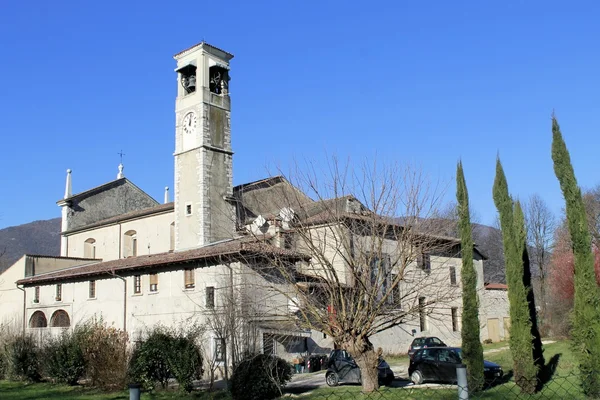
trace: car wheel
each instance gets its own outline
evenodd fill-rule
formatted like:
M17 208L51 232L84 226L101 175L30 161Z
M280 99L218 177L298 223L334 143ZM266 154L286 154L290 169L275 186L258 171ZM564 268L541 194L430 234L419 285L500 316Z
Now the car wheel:
M422 374L419 370L415 370L411 375L411 381L415 384L422 384L423 382L423 378Z
M327 385L333 387L338 385L339 383L339 379L336 373L334 372L328 372L326 376L326 381Z
M393 374L390 374L386 376L383 381L384 386L388 386L393 382L394 378Z

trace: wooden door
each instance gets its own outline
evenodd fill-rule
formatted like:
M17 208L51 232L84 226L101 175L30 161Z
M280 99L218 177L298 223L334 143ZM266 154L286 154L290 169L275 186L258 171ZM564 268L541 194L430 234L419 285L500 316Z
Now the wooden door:
M488 338L492 340L493 342L497 342L500 341L499 323L499 319L497 318L492 318L494 319L489 319L487 320L488 324Z

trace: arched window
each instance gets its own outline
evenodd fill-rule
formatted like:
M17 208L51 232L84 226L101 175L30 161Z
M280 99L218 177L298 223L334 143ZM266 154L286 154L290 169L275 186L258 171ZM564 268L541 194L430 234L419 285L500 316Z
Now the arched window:
M95 239L91 238L88 238L84 243L84 258L95 258L96 254Z
M69 327L70 325L70 319L67 313L63 310L57 310L52 315L50 323L51 327Z
M172 222L170 225L170 244L169 249L170 251L174 251L175 243L175 222Z
M30 318L29 323L29 327L32 328L43 328L47 327L47 320L45 314L41 311L35 311Z
M123 240L123 256L124 258L137 256L137 232L134 230L130 230L125 232Z

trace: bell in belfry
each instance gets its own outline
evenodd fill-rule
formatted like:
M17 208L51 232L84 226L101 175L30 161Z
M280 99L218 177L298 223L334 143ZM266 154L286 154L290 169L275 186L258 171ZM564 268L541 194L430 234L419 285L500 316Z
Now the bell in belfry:
M191 92L195 91L196 87L196 76L194 75L190 75L188 78L187 86L187 90L190 92Z

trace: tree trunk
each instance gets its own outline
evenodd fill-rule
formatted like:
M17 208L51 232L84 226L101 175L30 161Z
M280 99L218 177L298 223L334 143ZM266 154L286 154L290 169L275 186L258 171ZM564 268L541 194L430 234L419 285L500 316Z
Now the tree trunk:
M369 393L375 391L379 388L378 373L379 355L374 349L372 344L368 339L354 338L345 341L343 346L352 356L360 369L362 382L362 393Z

